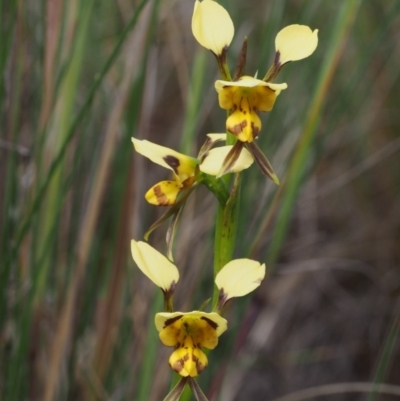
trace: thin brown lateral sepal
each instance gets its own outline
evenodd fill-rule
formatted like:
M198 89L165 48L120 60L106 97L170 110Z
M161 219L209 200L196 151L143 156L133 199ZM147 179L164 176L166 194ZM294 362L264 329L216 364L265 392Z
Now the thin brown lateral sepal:
M217 177L218 178L231 171L232 168L235 164L239 157L244 146L244 143L238 140L233 146L225 158L222 165Z
M191 377L188 379L188 383L197 401L209 401L202 391L196 380Z
M270 163L267 158L258 146L254 140L253 142L245 144L247 148L254 158L260 169L263 174L269 178L277 185L280 185L279 180L274 171Z
M163 401L179 401L180 398L183 392L188 380L188 377L182 377L175 387L173 388L169 394L165 397Z

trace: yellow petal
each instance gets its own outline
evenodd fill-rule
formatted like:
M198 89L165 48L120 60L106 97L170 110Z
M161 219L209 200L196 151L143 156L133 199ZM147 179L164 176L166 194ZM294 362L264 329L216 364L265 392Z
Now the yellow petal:
M175 265L171 263L168 259L155 249L145 242L137 242L133 240L131 242L131 250L134 261L142 272L159 287L165 291L168 291L175 286L179 279L179 272Z
M249 293L258 287L265 276L265 264L261 265L259 262L248 259L238 259L232 261L225 265L217 275L215 281L217 288L225 294L225 301L233 297L240 297Z
M283 90L287 88L287 83L277 84L267 82L248 76L243 76L237 81L224 81L220 80L216 81L215 86L218 93L219 104L221 108L228 110L235 108L242 108L242 103L244 98L247 98L250 102L251 107L261 111L270 111L272 108L276 98L280 93Z
M181 183L190 177L194 176L196 167L198 160L189 156L180 153L166 147L161 146L145 140L139 140L132 137L132 141L136 151L149 159L153 162L161 166L169 169L173 171L176 178Z
M186 312L181 312L177 311L172 313L166 312L157 313L155 316L155 323L156 329L160 332L169 325L181 318L179 317L188 318L192 318L204 320L207 320L214 328L218 337L225 331L227 330L227 320L222 317L217 313L214 312L210 313L199 311Z
M151 204L159 206L169 206L174 204L179 193L184 186L175 181L162 181L152 187L148 191L145 195L146 200Z
M179 374L184 377L190 376L191 377L197 377L204 369L207 365L208 361L207 357L203 351L199 348L194 347L190 341L190 338L188 338L183 347L177 348L171 355L169 359L169 363L172 369L176 371Z
M227 155L233 146L223 146L217 148L211 149L208 153L206 157L200 166L200 170L205 173L210 175L217 176L222 166L222 164ZM247 149L242 149L240 156L231 169L230 172L239 172L251 166L254 160L250 153Z
M220 5L216 2L211 0L204 0L200 2L196 0L192 20L192 31L195 38L202 46L211 51L217 56L222 54L224 48L229 46L234 35L234 25L227 11Z
M162 343L166 346L171 347L175 347L181 340L181 333L182 319L183 315L178 315L173 318L168 319L168 321L163 325L165 326L159 333L159 337Z
M254 109L248 106L244 106L247 102L244 98L242 104L241 102L241 107L236 109L228 118L226 122L226 127L229 132L238 138L242 142L252 142L258 135L261 130L262 124L260 119L258 115L254 110Z
M318 30L312 31L308 26L302 25L289 25L280 31L276 36L275 43L276 51L279 52L279 64L282 65L290 61L294 61L303 59L311 55L315 50L318 44Z

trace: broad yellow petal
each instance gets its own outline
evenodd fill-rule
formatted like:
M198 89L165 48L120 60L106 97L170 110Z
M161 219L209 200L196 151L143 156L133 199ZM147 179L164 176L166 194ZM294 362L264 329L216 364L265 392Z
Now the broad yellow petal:
M248 259L238 259L230 262L222 268L215 278L215 282L219 290L225 294L225 301L233 297L240 297L248 294L258 287L265 276L265 264L262 265L256 261Z
M179 279L179 272L176 266L169 261L168 259L155 249L148 244L141 241L137 242L133 240L131 242L131 250L133 258L139 268L149 279L164 291L166 292L174 288Z
M242 108L236 108L232 114L228 118L226 122L226 127L229 132L238 138L242 142L252 142L258 135L261 130L262 125L261 120L258 115L254 108L250 107L247 100L243 98L243 102L241 104Z
M183 185L175 181L162 181L152 187L148 191L145 195L146 200L151 204L159 206L169 206L174 204L179 193L182 189Z
M227 11L220 5L216 2L211 0L204 0L201 2L196 0L192 19L192 31L195 38L202 46L211 51L217 56L222 54L224 48L229 46L234 36L234 25Z
M276 52L279 53L279 64L282 65L288 62L300 60L310 56L315 50L318 44L318 30L312 31L308 26L302 25L289 25L280 31L277 35L275 41Z
M191 341L190 337L188 337L185 342L183 347L177 348L171 355L169 359L169 363L172 369L182 376L185 377L189 376L192 377L197 377L204 369L208 365L208 361L207 357L203 351L199 348L195 347Z
M205 173L210 175L217 176L222 166L224 160L229 152L233 146L223 146L217 148L211 149L200 166L200 170ZM242 149L241 153L238 159L233 166L229 172L239 172L251 166L254 160L250 153L247 149Z
M231 81L217 80L215 83L215 88L218 93L226 87L235 87L252 88L258 86L265 86L270 88L276 92L282 90L287 89L287 84L285 83L278 84L274 83L266 82L250 76L243 76L237 81Z
M214 312L210 313L199 311L186 312L181 312L177 311L172 313L166 312L157 313L155 316L155 323L156 329L160 332L169 325L173 323L178 319L182 317L187 318L193 318L207 320L214 328L218 337L227 330L227 320L222 317L217 313Z
M246 108L246 104L243 104L246 98L251 107L261 111L270 111L272 108L276 98L280 93L283 90L287 88L287 83L276 84L267 82L248 76L243 76L237 81L226 81L218 80L215 84L216 91L218 92L218 98L220 107L227 110L236 108L240 110Z
M149 159L153 162L161 166L173 171L176 178L181 183L190 177L194 176L196 167L198 160L189 156L185 155L163 146L158 145L146 140L139 140L135 138L131 138L136 151Z

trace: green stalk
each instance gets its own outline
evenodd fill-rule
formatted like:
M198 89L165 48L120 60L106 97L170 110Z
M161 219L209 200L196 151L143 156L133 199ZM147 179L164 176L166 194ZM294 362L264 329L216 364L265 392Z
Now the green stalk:
M388 365L399 334L400 328L400 319L395 319L392 326L384 347L377 369L374 379L373 384L373 389L368 398L367 401L375 401L379 393L379 387L383 380L387 370Z
M193 70L187 96L187 109L183 129L183 135L181 143L181 151L185 154L190 154L193 150L193 145L195 142L195 136L199 118L199 109L202 102L204 77L206 69L206 52L200 49L196 54L193 66Z
M225 207L219 206L218 211L215 235L214 254L214 280L215 277L225 264L232 260L234 249L238 225L238 217L240 197L240 190L241 174L236 172L231 193ZM217 287L214 285L213 300L213 310L217 304L219 292Z
M5 262L10 263L16 255L21 244L31 224L33 216L35 215L41 205L42 200L49 186L54 175L57 171L58 167L63 160L65 156L68 146L74 137L77 129L86 115L99 88L103 80L119 54L127 36L136 24L143 9L148 0L142 0L138 5L132 18L122 33L117 43L98 76L96 76L95 82L89 92L81 109L71 124L67 135L64 142L61 147L59 152L51 164L48 174L44 182L41 186L23 223L19 229L15 243L10 259Z
M138 379L138 388L137 401L146 401L150 399L150 395L152 384L155 364L157 359L157 345L159 342L158 334L155 329L153 316L163 308L163 297L161 292L157 291L155 296L151 304L151 308L149 312L150 319L148 324L147 333L147 340L144 352L144 356L140 371L140 375Z

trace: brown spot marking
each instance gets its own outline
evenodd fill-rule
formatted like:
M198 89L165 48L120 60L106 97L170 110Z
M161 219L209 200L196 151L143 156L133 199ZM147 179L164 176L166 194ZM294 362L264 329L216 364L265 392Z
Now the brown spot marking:
M260 131L259 127L257 127L253 124L255 123L253 121L251 124L252 132L253 139L254 137L255 139L258 135Z
M185 354L183 357L175 362L173 363L175 364L170 365L172 369L178 373L183 369L184 364L188 359L189 361L189 354Z
M202 316L201 319L204 320L215 330L218 328L218 324L212 320L206 317Z
M242 122L231 127L228 127L228 130L234 135L239 135L247 125L247 121L245 120L242 121Z
M167 319L164 324L164 328L165 328L171 324L182 318L183 315L179 315L173 318Z
M199 374L204 370L205 366L206 365L204 365L200 362L199 358L194 355L193 354L192 358L196 365L196 369L198 374Z
M155 195L157 199L159 205L164 206L165 206L169 205L169 201L167 197L163 192L160 186L158 185L153 188L153 190Z
M163 159L174 171L177 175L178 173L178 168L180 165L180 161L175 157L171 155L168 155L163 158Z

